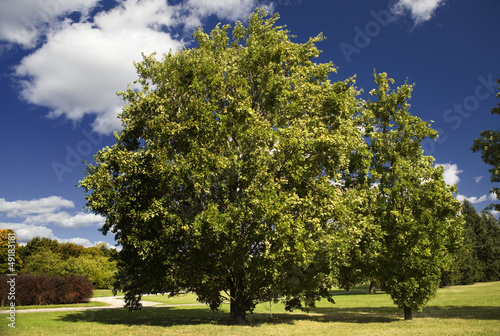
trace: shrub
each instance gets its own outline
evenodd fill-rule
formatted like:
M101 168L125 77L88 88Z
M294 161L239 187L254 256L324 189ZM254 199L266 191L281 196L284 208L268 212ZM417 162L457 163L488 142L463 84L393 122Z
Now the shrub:
M92 297L93 291L92 283L87 277L75 275L63 276L31 275L20 274L16 278L15 302L17 306L30 305L65 304L86 302ZM9 304L8 295L8 286L7 282L10 278L3 274L0 278L0 304L4 306Z

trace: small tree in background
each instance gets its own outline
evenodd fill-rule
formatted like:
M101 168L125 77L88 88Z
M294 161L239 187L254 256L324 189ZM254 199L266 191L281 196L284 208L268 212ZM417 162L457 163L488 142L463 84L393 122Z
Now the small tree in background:
M375 188L377 192L376 202L372 206L372 219L380 229L381 241L374 272L384 289L397 305L404 310L405 319L412 319L412 311L421 309L435 294L440 282L442 271L450 268L461 243L463 226L462 220L458 216L461 203L455 199L452 193L455 189L447 186L443 180L443 168L434 166L434 158L422 154L421 142L428 137L435 138L437 134L428 123L410 114L408 100L411 96L412 86L405 84L394 91L390 91L390 84L395 82L384 73L374 76L378 88L369 92L378 100L366 102L361 119L368 147L373 154L369 173L358 180L369 188Z

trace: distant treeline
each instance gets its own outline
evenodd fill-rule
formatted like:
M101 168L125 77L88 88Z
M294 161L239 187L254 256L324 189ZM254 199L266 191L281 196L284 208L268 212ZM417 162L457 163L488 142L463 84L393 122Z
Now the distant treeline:
M442 278L442 285L465 285L479 282L500 281L500 222L491 213L484 211L478 213L474 207L469 201L465 200L463 204L462 214L466 222L464 248L456 263L454 271L445 273Z
M86 248L84 246L73 243L60 243L56 240L47 238L35 237L24 246L16 245L16 259L14 267L15 273L20 274L45 275L57 275L61 276L68 275L78 275L85 276L90 279L94 287L100 289L111 288L117 267L113 257L116 256L116 250L108 247L106 243L100 243L95 246ZM12 263L9 265L7 245L8 247L7 235L13 230L0 230L0 274L13 273L10 269Z

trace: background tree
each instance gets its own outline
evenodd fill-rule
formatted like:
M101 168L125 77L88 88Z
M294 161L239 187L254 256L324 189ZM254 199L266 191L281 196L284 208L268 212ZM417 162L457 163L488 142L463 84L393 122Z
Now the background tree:
M25 266L22 272L24 274L53 275L65 275L65 261L60 254L58 254L49 249L41 249L30 255L25 259Z
M83 246L75 243L69 242L65 242L67 243L59 243L58 247L57 248L57 253L65 260L66 260L71 257L78 257L84 253L87 249ZM100 250L96 248L96 252L102 255L101 251Z
M107 243L103 242L99 243L98 243L94 246L97 248L103 253L103 255L111 259L112 261L117 255L117 250L114 248L110 248Z
M19 256L19 245L16 238L15 240L9 240L9 234L15 234L14 230L8 229L0 229L0 274L15 273L17 274L23 266L23 262ZM15 261L9 260L9 245L16 247L14 250L15 252L13 257ZM11 271L13 265L14 272Z
M111 288L117 268L116 261L112 260L116 250L108 248L109 257L103 252L100 245L86 248L84 246L73 243L60 243L56 240L45 238L36 237L26 243L22 249L25 256L25 266L22 270L22 274L51 275L80 275L85 276L91 280L95 288Z
M477 252L478 241L475 232L475 228L481 226L481 217L477 212L473 205L468 201L464 200L461 212L465 223L464 234L464 238L462 248L457 255L455 264L450 270L443 272L441 284L443 286L456 285L466 285L481 281L483 272L483 266L479 260Z
M489 212L484 211L479 214L477 212L468 214L470 215L465 218L469 221L473 236L473 249L478 261L478 273L479 271L478 281L496 281L500 280L500 226L498 222Z
M44 237L35 237L28 241L26 245L20 247L19 252L20 258L24 260L31 255L43 250L50 250L55 253L57 253L59 248L59 243L57 240Z
M404 310L405 319L412 319L412 310L419 310L434 296L440 282L442 270L450 267L461 242L462 232L462 221L457 217L461 205L453 196L453 188L447 187L442 177L443 169L434 167L432 157L424 156L420 143L427 137L435 138L437 134L428 123L410 114L408 100L411 96L412 86L404 84L392 92L389 87L394 81L382 73L375 76L378 88L369 93L378 100L366 102L362 116L363 126L368 147L373 154L369 174L359 177L360 183L364 182L367 188L375 188L378 192L376 202L371 208L374 222L380 227L382 240L377 258L377 267L375 272L384 290L389 294L395 303Z
M89 257L89 255L83 254L78 257L70 257L64 264L63 275L67 274L70 275L83 275L89 278L92 282L95 288L103 289L107 288L111 288L114 281L114 277L117 270L116 267L116 261L111 261L103 255Z
M500 182L500 130L485 130L480 133L480 138L475 139L472 147L471 148L473 152L480 152L482 160L487 164L493 166L489 171L491 174L490 181L496 183ZM496 187L491 189L491 193L495 193L497 200L500 200L500 188ZM500 114L500 102L498 106L494 107L491 112L493 114ZM500 211L500 203L490 205L491 208L495 208L496 211ZM500 91L496 97L500 99ZM500 79L496 81L500 85Z
M349 242L337 230L340 221L332 220L336 212L341 214L346 195L333 181L340 181L343 172L348 171L351 154L365 147L353 117L360 105L350 81L331 83L327 78L334 70L332 64L316 64L310 61L320 53L314 44L323 39L320 35L301 45L291 42L289 32L275 25L278 15L268 18L265 11L258 10L250 17L247 28L237 21L230 40L228 26L217 27L208 35L199 30L195 34L197 47L166 54L160 62L152 54L136 65L142 90L131 89L121 94L128 102L121 115L123 129L116 137L116 145L102 150L95 156L96 164L87 166L86 177L80 184L87 192L87 207L107 218L102 233L112 231L122 246L119 256L119 277L128 307L137 307L142 294L168 291L174 294L184 289L192 290L214 310L225 300L230 300L231 319L242 320L258 301L271 299L279 293L289 309L311 306L319 296L329 296L328 290L334 281L330 271Z

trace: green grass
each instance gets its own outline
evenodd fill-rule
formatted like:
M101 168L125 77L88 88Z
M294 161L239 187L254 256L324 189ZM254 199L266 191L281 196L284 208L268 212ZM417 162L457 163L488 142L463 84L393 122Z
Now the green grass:
M49 308L64 308L85 307L94 307L105 306L109 305L107 303L99 302L89 302L85 303L68 304L50 305L34 305L20 306L16 306L16 310L42 309ZM5 310L9 310L10 307L4 306L6 307L0 307L0 311Z
M143 295L142 300L154 302L158 302L166 305L189 304L193 304L198 303L196 294L192 293L188 293L186 294L180 294L176 296L170 297L168 296L170 295L150 295L144 296Z
M401 311L394 306L390 298L384 294L369 295L362 293L341 294L335 296L336 305L322 301L307 314L300 312L288 313L284 311L283 305L264 303L258 305L254 313L248 315L248 325L241 326L228 323L228 305L224 305L220 312L211 312L204 306L189 306L150 308L135 312L120 309L110 310L96 310L80 312L32 313L16 315L16 330L7 330L7 319L0 323L0 334L27 335L205 335L377 335L500 335L500 282L494 282L440 289L437 295L422 312L414 313L414 321L404 321ZM182 299L188 302L195 297L187 293ZM168 301L167 296L155 296L155 298Z
M100 297L110 297L114 296L111 289L95 289L93 293L93 297L95 298ZM123 292L119 291L116 296L123 296Z

